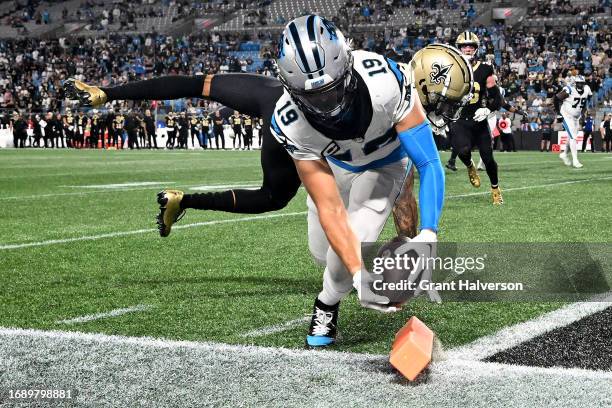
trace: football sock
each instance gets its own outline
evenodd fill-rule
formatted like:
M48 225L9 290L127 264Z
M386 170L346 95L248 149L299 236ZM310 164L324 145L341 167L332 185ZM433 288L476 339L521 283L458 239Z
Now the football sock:
M254 190L242 189L230 190L219 192L213 192L190 194L185 194L181 202L181 207L185 209L189 208L193 209L221 211L234 213L255 214L278 210L284 207L292 197L291 191L286 194L278 194L274 196L269 188L263 186L259 189Z
M349 276L347 276L346 285L339 282L333 280L330 275L329 268L326 267L323 277L323 290L319 293L318 298L320 301L327 305L335 305L348 295L353 288L352 285L352 278Z
M229 211L234 211L234 196L231 190L226 191L190 194L185 194L181 202L181 208L185 209L189 208L194 209L206 210Z
M577 147L576 140L574 139L570 139L569 142L569 146L571 151L573 163L578 161L577 152Z

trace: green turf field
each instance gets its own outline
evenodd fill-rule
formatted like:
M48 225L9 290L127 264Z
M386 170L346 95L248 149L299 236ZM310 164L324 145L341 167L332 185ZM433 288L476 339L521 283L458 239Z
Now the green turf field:
M229 219L236 222L202 224L175 230L169 238L161 239L155 230L156 192L165 187L187 190L199 186L257 186L261 177L258 152L100 151L0 150L0 326L65 330L302 348L308 323L291 324L288 330L245 338L245 333L299 319L309 313L321 283L322 269L312 263L307 246L304 190L280 213L287 216L244 220L248 215L190 211L179 225ZM444 241L471 242L612 242L609 196L612 189L612 155L583 154L579 157L585 167L579 170L566 168L554 153L497 153L505 205L498 209L491 205L486 174L482 171L483 185L478 191L469 185L465 171L447 174L447 198L439 238ZM384 315L362 309L353 295L343 303L339 323L343 339L337 349L386 353L396 330L413 314L428 323L447 347L463 344L507 325L527 319L560 306L548 303L444 303L438 306L422 300L411 302L400 314ZM56 321L134 306L149 305L147 310L89 322L67 325ZM386 240L394 235L393 223L389 222L381 238ZM143 182L159 184L118 186L108 185Z

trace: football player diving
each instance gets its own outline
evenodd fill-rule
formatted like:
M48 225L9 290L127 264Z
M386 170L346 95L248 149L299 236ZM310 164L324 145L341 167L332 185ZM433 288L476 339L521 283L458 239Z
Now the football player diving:
M496 82L496 78L493 66L487 62L477 60L477 54L480 44L478 37L474 33L466 31L459 34L456 40L456 46L470 62L474 73L474 85L473 96L468 105L461 111L461 118L449 126L449 136L454 153L446 166L451 169L455 168L454 155L458 155L467 168L470 183L475 187L480 187L481 182L476 168L472 159L471 151L473 147L477 146L491 183L492 200L494 205L502 205L503 201L498 179L498 166L494 159L490 133L487 120L490 113L501 108L504 101Z
M587 102L592 96L592 92L589 86L586 84L584 76L578 75L570 78L567 85L563 87L562 91L555 95L555 106L563 119L563 126L568 135L568 141L563 152L559 156L565 165L577 168L581 168L584 166L578 161L577 146L576 138L580 129L580 119L583 117L586 110ZM568 151L571 151L571 160L568 156Z
M395 62L375 53L364 51L353 51L341 32L326 20L315 15L299 17L287 25L281 37L277 59L279 78L286 91L277 102L271 124L273 134L293 159L300 178L308 193L308 231L309 247L314 258L325 264L322 290L316 298L306 344L311 347L324 347L335 343L339 304L355 287L362 306L384 312L398 311L387 299L372 292L368 284L375 278L364 268L360 243L376 241L386 222L407 172L414 162L420 178L419 207L421 218L421 232L411 241L422 242L435 242L444 199L444 174L426 113L421 104L421 98L433 106L432 121L440 124L439 118L454 121L471 96L473 78L470 66L457 50L443 45L429 46L415 55L407 72L401 70Z
M265 77L241 76L254 82L247 88L243 82L229 91L223 87L235 84L239 74L199 77L164 77L114 88L96 88L74 81L68 84L73 96L88 104L116 99L168 99L169 92L174 97L208 97L246 113L264 117L269 121L274 135L290 155L273 148L262 152L262 165L266 153L275 161L292 158L309 193L309 244L315 258L327 264L322 292L317 296L307 344L314 347L331 345L335 340L339 301L355 287L364 306L383 311L396 310L370 292L366 297L358 283L369 274L362 270L360 242L377 240L401 187L408 167L408 155L416 165L421 181L420 197L421 231L416 240L434 242L443 201L444 177L422 104L428 108L428 117L439 124L439 118L454 120L467 102L472 88L472 71L460 53L451 47L438 45L429 46L415 55L408 73L402 72L394 62L379 55L362 51L352 51L342 35L332 24L317 16L305 16L291 22L284 32L278 62L282 85L280 99L261 103L257 107L264 115L253 112L254 107L240 106L246 97L244 89L263 90L249 95L269 95L278 91L279 82ZM202 208L192 203L182 204L188 196L181 193L162 192L162 222L168 230L183 208ZM235 212L238 201L236 193L230 190L224 198L217 192L211 202L224 200ZM264 200L272 201L269 196L262 198L262 211L282 208L286 203L271 205ZM294 195L299 183L299 178L283 179L286 173L278 176L284 182L294 182L295 187L287 201ZM264 186L268 177L276 177L264 168Z

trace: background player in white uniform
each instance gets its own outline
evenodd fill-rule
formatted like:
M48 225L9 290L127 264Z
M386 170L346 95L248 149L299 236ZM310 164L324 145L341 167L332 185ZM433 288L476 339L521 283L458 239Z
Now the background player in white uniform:
M586 85L584 76L580 75L571 78L569 82L556 97L561 103L559 111L563 120L563 125L568 135L568 142L565 146L565 150L559 156L567 166L572 166L576 168L582 168L582 164L578 161L576 138L580 129L580 120L586 108L587 102L592 96L592 92L589 86ZM571 151L571 159L567 156L568 150Z
M439 46L426 58L422 55L410 63L421 68L425 64L430 75L416 83L422 88L417 91L410 77L400 70L396 63L378 54L362 51L352 51L342 35L333 24L318 16L310 15L295 19L286 26L281 39L277 61L279 77L285 88L285 94L278 100L271 124L272 132L293 158L300 177L309 194L309 244L314 257L326 264L322 291L315 301L307 345L314 347L327 346L335 341L339 302L355 287L362 306L382 311L394 311L386 299L371 292L367 284L373 278L363 267L360 243L376 241L390 213L411 159L419 170L420 186L421 233L413 240L431 242L437 240L437 226L443 203L444 189L444 176L429 124L418 97L429 84L444 87L442 94L427 93L427 98L435 98L439 105L438 113L443 117L469 102L473 76L466 60L455 50L451 53L447 47ZM463 72L458 88L450 88L452 77L458 72Z

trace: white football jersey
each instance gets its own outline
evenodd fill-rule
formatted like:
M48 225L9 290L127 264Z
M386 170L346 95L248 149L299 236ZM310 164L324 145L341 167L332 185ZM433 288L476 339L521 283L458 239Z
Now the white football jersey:
M589 86L585 84L585 86L582 93L579 93L576 88L571 86L567 85L563 88L569 96L565 99L564 99L560 109L561 115L571 118L580 118L582 110L586 103L588 98L592 96L592 92Z
M372 116L369 126L361 139L347 134L347 140L333 140L315 129L307 120L286 90L281 98L277 101L271 124L272 133L293 158L300 160L314 160L324 158L346 169L357 171L367 168L374 168L404 158L405 154L396 133L394 126L409 114L414 105L416 91L408 75L395 63L378 54L365 51L353 51L353 67L367 86L372 104Z

